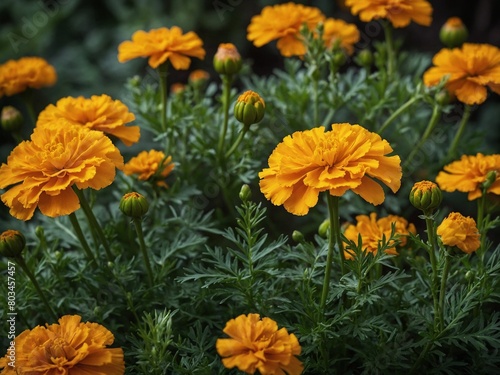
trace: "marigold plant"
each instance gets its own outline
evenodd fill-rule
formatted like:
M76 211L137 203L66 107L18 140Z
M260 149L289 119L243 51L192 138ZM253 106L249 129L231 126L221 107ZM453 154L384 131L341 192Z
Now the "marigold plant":
M10 60L0 66L0 97L5 96L11 96L24 91L28 88L33 88L37 89L48 86L54 85L57 80L57 75L54 67L41 57L24 57L17 60Z
M98 130L118 138L125 144L129 146L137 142L140 137L140 130L139 126L127 126L125 125L135 120L135 115L128 110L127 106L118 100L114 100L109 96L104 94L99 96L94 95L89 98L79 97L66 97L59 100L55 105L51 104L40 112L37 122L37 126L40 126L56 122L60 119L66 120L70 123L80 125L94 130Z
M83 323L79 315L67 315L59 318L59 324L54 324L36 327L31 330L25 330L15 338L16 350L15 367L8 366L9 360L7 355L0 359L0 368L3 368L2 374L6 375L27 374L36 375L48 374L52 375L59 374L70 374L79 375L92 374L123 375L125 370L123 350L119 348L107 348L114 343L114 335L102 325L89 322Z
M500 49L492 45L465 43L461 48L449 49L443 49L434 56L432 61L434 66L428 69L423 76L423 80L426 86L436 86L443 78L447 77L446 86L451 95L454 95L460 101L468 105L481 104L487 99L487 88L498 94L500 93Z
M158 186L168 187L164 180L171 172L175 166L172 162L172 156L167 157L163 152L155 150L151 150L149 151L142 151L136 156L132 158L124 165L123 172L127 175L137 175L139 180L145 181L152 180Z
M408 26L412 21L423 26L429 26L432 21L432 5L426 0L346 0L345 5L350 7L353 15L358 15L363 22L369 22L375 19L388 19L394 27L399 28Z
M360 34L355 24L351 24L339 19L327 18L324 23L323 38L326 48L332 48L338 46L340 47L350 55L354 52L354 45L360 40Z
M480 234L473 218L464 216L460 213L456 212L451 212L440 224L437 229L437 233L444 245L452 247L457 247L462 251L469 254L478 250L481 244L480 239Z
M357 124L340 123L332 125L331 131L326 131L322 126L314 129L296 132L284 138L272 153L268 160L269 166L259 173L261 191L274 205L283 205L286 210L296 215L304 215L317 204L319 192L327 191L334 196L341 196L350 189L370 203L377 205L384 201L385 195L382 187L373 179L378 179L395 192L400 188L402 174L399 156L388 156L393 150L387 141Z
M170 61L173 67L177 70L185 70L189 68L192 56L200 59L204 59L206 53L203 47L203 43L196 33L192 31L184 34L181 28L175 26L169 29L164 27L147 32L140 30L135 32L132 36L132 40L122 42L118 47L118 60L122 63L139 57L148 58L148 64L153 68L157 68L166 61Z
M0 168L0 188L12 187L1 196L2 201L10 208L11 215L21 220L30 220L37 206L45 216L54 217L71 214L80 207L79 199L73 190L73 186L79 189L91 188L96 190L106 187L114 181L116 168L123 168L123 159L120 152L102 132L90 130L84 127L74 125L61 119L49 124L35 128L30 141L25 141L20 144L12 151L7 160L7 164L2 164Z
M303 367L301 362L295 357L301 353L300 344L294 334L289 334L286 328L278 329L277 323L272 319L265 317L261 320L259 314L240 315L240 316L227 322L223 331L231 338L218 338L216 344L217 353L222 357L222 361L225 367L230 369L235 367L248 374L253 374L258 370L261 375L283 374L298 375L302 373Z
M460 191L468 194L468 200L475 200L482 196L482 185L487 179L489 173L493 171L500 171L500 154L486 155L479 153L476 155L463 155L460 160L455 161L445 166L443 171L440 171L436 178L436 182L442 190L449 192ZM486 191L493 194L500 195L500 173L497 173L495 178L489 186Z
M247 29L247 39L252 42L257 47L261 47L269 43L274 40L277 40L277 47L282 55L286 57L295 56L303 56L306 52L306 47L300 33L300 29L304 25L311 30L315 29L318 23L324 21L325 17L319 9L289 2L285 4L280 4L263 8L262 13L251 18L251 22Z

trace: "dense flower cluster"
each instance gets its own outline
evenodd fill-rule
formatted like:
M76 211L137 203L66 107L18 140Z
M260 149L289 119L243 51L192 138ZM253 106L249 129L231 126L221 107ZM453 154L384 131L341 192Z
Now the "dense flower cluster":
M269 318L265 317L261 320L259 314L240 315L240 316L227 322L223 331L231 338L221 338L217 340L216 345L217 352L223 357L222 361L225 367L230 369L235 367L248 374L253 374L258 370L261 375L285 374L292 375L301 375L303 368L302 363L295 357L301 353L301 347L295 335L287 332L286 328L278 329L277 323Z
M163 152L155 150L151 150L149 151L142 151L136 156L132 158L124 165L123 172L127 175L138 175L138 179L144 181L150 180L156 183L156 185L166 187L168 186L164 180L174 168L175 164L172 163L172 156L167 157Z
M370 203L377 205L382 203L385 198L383 188L373 179L378 179L395 192L400 188L402 174L399 156L388 156L393 150L387 141L382 139L378 134L370 132L361 126L343 123L332 125L331 132L322 127L296 132L286 137L275 149L268 160L269 166L259 173L261 192L276 205L284 205L286 210L296 215L304 215L317 204L319 193L325 191L334 196L341 196L350 189Z
M462 251L466 253L472 253L479 249L480 245L480 235L474 219L470 217L466 217L457 212L452 212L444 219L437 229L437 233L444 245L452 247L457 247Z
M125 371L124 356L121 348L107 348L113 344L114 338L113 334L100 324L88 322L82 324L80 315L67 315L59 318L59 324L46 325L46 327L38 326L31 330L27 330L18 335L15 340L16 348L16 354L15 367L8 366L9 361L7 356L0 359L0 368L3 368L2 375L28 374L33 375L54 375L58 374L85 375L94 374L123 375Z
M18 60L10 60L0 66L0 97L5 96L11 96L24 91L28 88L34 88L38 89L44 87L54 85L57 79L57 75L54 67L48 63L45 59L38 57L24 57Z

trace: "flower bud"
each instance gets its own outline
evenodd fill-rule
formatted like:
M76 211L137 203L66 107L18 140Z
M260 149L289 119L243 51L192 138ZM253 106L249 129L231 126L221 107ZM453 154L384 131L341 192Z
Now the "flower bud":
M213 63L215 71L220 74L228 75L232 75L236 74L241 70L242 66L242 60L240 55L236 47L231 43L223 43L220 44L216 53L214 56Z
M201 69L197 69L190 73L189 77L188 78L188 82L194 87L199 88L204 86L207 82L210 76L208 72L204 70Z
M126 215L132 218L140 218L146 214L149 208L149 204L144 196L136 192L132 192L124 195L121 200L119 207L122 212Z
M26 240L23 234L16 230L5 230L0 236L0 254L7 257L14 258L18 257L22 252L26 244Z
M237 120L244 124L245 127L248 127L253 124L260 122L264 116L265 110L265 102L256 92L249 90L239 96L235 105L234 110L234 114Z
M493 184L497 179L497 178L499 175L497 171L496 170L492 170L487 173L485 181L482 183L482 187L484 190L488 190Z
M451 101L451 97L449 91L446 89L442 89L435 94L435 99L438 104L443 106L449 104Z
M456 17L450 17L445 23L442 27L439 34L441 42L448 48L453 48L461 46L468 38L468 31L460 18Z
M373 54L369 49L364 49L359 52L355 58L355 62L360 66L365 67L370 67L373 63L374 59Z
M239 198L244 202L248 201L251 197L252 193L250 188L249 185L245 184L241 187L239 194Z
M434 210L441 204L442 200L442 193L438 186L434 183L430 181L423 180L414 184L410 193L409 199L412 205L418 209L425 212Z
M23 124L23 117L20 111L15 108L11 106L6 106L2 108L1 117L1 125L4 130L8 132L15 132L20 130Z
M322 238L326 238L328 237L328 233L330 229L330 221L329 219L325 219L320 225L318 229L318 233Z
M300 231L296 230L294 230L292 234L292 239L296 242L298 243L302 243L304 240L304 236Z
M186 87L186 85L182 83L173 83L170 88L170 92L175 95L180 95L185 91Z

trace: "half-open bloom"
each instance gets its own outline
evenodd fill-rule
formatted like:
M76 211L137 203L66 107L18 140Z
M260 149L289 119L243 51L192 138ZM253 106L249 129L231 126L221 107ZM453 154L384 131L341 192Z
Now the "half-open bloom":
M444 219L437 229L437 233L444 245L453 247L457 247L462 251L469 254L479 249L480 245L480 235L474 219L470 217L466 217L457 212L452 212Z
M149 65L153 68L157 68L166 61L170 61L175 70L187 70L191 62L191 57L195 57L200 59L204 59L206 53L203 47L203 43L196 33L192 31L184 34L181 28L175 26L169 29L165 27L151 30L147 32L140 30L135 32L132 36L132 40L122 42L118 48L118 60L122 63L139 57L148 58Z
M172 163L172 156L167 157L163 152L155 150L151 150L149 151L142 151L137 156L132 158L124 165L123 172L127 175L138 175L138 179L144 181L151 180L159 186L168 187L164 180L171 172L174 168L175 164Z
M5 96L11 96L24 91L28 88L33 88L37 89L48 86L54 85L57 79L57 75L53 66L48 63L45 59L38 57L24 57L17 60L10 60L0 66L0 97Z
M448 77L446 83L446 87L451 94L457 97L458 100L468 105L481 104L487 99L487 88L491 89L494 93L500 94L500 48L486 44L478 44L464 43L461 48L447 49L443 49L434 56L432 61L434 66L427 70L423 76L423 81L426 86L436 86L444 77Z
M356 216L356 224L349 224L346 228L344 232L345 237L357 245L358 243L358 236L361 235L362 243L362 250L365 252L377 253L383 242L385 236L386 245L385 252L392 255L398 255L397 246L405 246L407 242L407 236L411 233L415 234L416 230L415 226L402 217L395 215L390 215L377 219L377 214L373 212L369 215L360 215ZM345 253L346 259L353 259L353 253L348 248ZM395 228L395 237L390 241L393 224Z
M412 21L423 26L430 26L432 19L432 5L426 0L346 0L345 5L351 8L351 13L355 15L359 14L360 19L364 22L369 22L375 19L388 19L394 27L399 28L408 26Z
M78 97L66 97L61 99L54 105L52 104L46 107L39 115L37 122L37 126L48 124L61 119L65 119L70 123L80 125L94 130L98 130L118 138L125 144L129 146L139 141L140 135L140 130L138 126L126 126L126 124L135 120L134 114L130 112L125 104L118 100L114 100L107 95L104 94L99 96L95 95L90 98Z
M102 132L71 124L65 120L61 119L50 124L36 127L31 136L31 140L22 142L12 151L7 160L7 164L2 164L0 168L0 188L4 188L14 185L1 196L2 201L10 208L11 215L21 220L29 220L33 215L37 206L45 216L54 217L71 214L80 207L79 199L73 190L73 186L82 189L90 188L98 190L111 184L115 177L115 169L123 167L123 159L120 152Z
M82 375L96 374L117 375L123 375L125 371L124 357L122 348L107 348L114 343L114 335L102 325L90 322L82 323L79 315L67 315L59 318L59 324L55 324L35 327L31 330L25 330L15 338L15 367L7 365L10 361L7 355L0 359L0 368L4 368L1 374L6 375L26 374L35 375L57 375L61 374Z
M332 131L326 131L323 126L303 131L298 131L287 137L275 148L268 160L269 166L259 173L261 191L274 205L283 205L286 210L296 215L304 215L317 204L319 193L325 191L334 196L341 196L350 189L370 203L377 205L384 201L385 195L382 186L373 179L379 180L395 192L400 188L402 174L399 156L388 156L393 150L386 140L356 124L341 123L332 125Z
M295 56L303 56L306 52L306 47L300 32L301 27L304 25L311 30L315 29L318 23L323 21L325 17L318 8L306 6L290 2L289 3L263 7L262 13L251 18L251 22L247 29L247 39L252 42L256 47L260 47L274 40L277 40L277 47L282 55L286 57Z
M240 316L227 322L223 331L231 338L221 338L217 340L216 347L218 354L223 357L222 361L225 367L230 369L235 367L248 374L254 374L257 369L261 375L285 374L292 375L301 375L303 368L302 363L295 357L301 353L301 347L295 335L288 333L286 328L278 329L277 323L269 318L265 317L261 320L259 314L240 315Z
M358 42L360 38L360 34L356 25L348 23L339 19L327 18L324 23L323 39L327 48L340 47L350 55L354 52L354 44Z
M493 172L496 174L485 192L500 195L500 154L486 155L479 153L476 155L463 155L460 160L452 162L444 167L444 171L440 171L436 178L436 182L442 190L449 192L460 191L468 194L468 200L473 200L482 196L482 186Z

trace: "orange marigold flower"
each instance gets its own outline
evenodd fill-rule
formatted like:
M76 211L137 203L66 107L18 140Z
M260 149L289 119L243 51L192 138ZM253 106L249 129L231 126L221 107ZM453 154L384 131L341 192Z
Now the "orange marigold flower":
M332 48L338 44L338 45L350 55L354 52L354 44L358 42L360 38L360 34L358 29L357 29L356 25L347 23L345 21L338 19L329 18L325 20L324 25L323 39L327 48Z
M407 242L407 236L411 233L416 234L416 227L411 223L409 224L407 220L399 216L391 215L377 219L377 213L372 213L369 215L360 215L356 216L356 224L349 224L345 229L344 234L346 238L358 245L358 236L361 235L362 241L362 248L364 252L377 253L379 247L382 243L384 236L387 242L391 235L392 225L395 225L395 233L397 236L397 241L390 241L387 245L385 252L392 255L398 255L396 248L398 246L405 246ZM352 259L353 255L351 251L345 251L346 259Z
M323 21L325 17L318 8L306 6L289 2L289 3L263 7L262 13L251 18L251 22L247 29L247 39L252 42L256 47L260 47L274 40L278 40L277 46L281 54L286 57L295 56L303 56L306 52L306 47L300 32L301 27L305 24L310 30L314 30L318 23Z
M388 19L394 27L399 28L408 26L411 21L424 26L430 26L432 19L432 5L426 0L346 0L345 5L351 8L351 13L355 15L359 14L360 19L364 22L368 22L377 19Z
M432 61L434 65L424 73L423 80L426 86L436 86L444 77L449 76L445 86L451 94L457 97L458 100L468 105L479 104L483 103L487 97L487 86L495 93L500 94L500 48L486 44L478 44L464 43L461 48L449 49L443 49L434 56Z
M122 42L118 48L118 60L122 63L138 57L149 58L148 63L152 68L156 68L165 62L169 60L175 70L188 70L191 61L190 57L195 57L203 60L206 52L203 48L203 43L196 33L192 31L184 34L181 28L175 26L169 29L164 27L147 32L140 30L135 32L132 36L132 40Z
M61 119L50 124L35 128L31 136L31 140L22 142L12 151L7 160L7 164L2 164L0 168L0 188L4 188L14 185L1 196L2 201L9 207L11 215L21 220L30 220L37 206L44 215L51 217L56 217L69 214L77 210L80 206L78 197L72 188L74 184L79 189L91 188L98 190L111 184L115 177L115 168L123 167L123 159L120 152L102 132L90 130L84 127L74 125Z
M261 375L285 374L292 375L301 375L304 366L295 356L301 354L301 347L295 335L288 333L286 328L278 329L277 323L271 319L266 317L261 320L259 314L247 314L228 321L223 331L231 338L217 339L216 346L218 354L223 357L222 361L225 367L229 369L236 367L247 374L254 374L257 369Z
M5 96L11 96L24 91L28 88L33 88L37 89L48 86L54 85L57 79L57 75L53 66L48 63L45 59L38 57L24 57L18 60L10 60L0 66L0 97Z
M124 165L123 172L127 175L138 175L138 179L143 181L152 180L159 186L168 187L168 185L163 181L171 172L174 168L175 164L171 163L173 157L169 156L167 157L163 152L155 150L148 151L142 151L137 156L132 158Z
M286 210L296 215L304 215L317 204L319 192L327 191L334 196L341 196L350 189L370 203L377 205L382 203L385 198L383 188L372 179L378 179L395 192L400 188L402 174L399 156L387 156L393 150L387 141L382 139L378 134L370 132L361 126L342 123L332 125L332 131L326 131L323 126L308 130L295 132L292 136L288 136L278 145L269 158L269 167L259 173L261 191L274 205L283 205Z
M480 245L480 235L475 222L473 218L464 216L457 212L451 212L442 222L437 229L437 233L440 237L443 244L447 246L457 247L462 251L469 254L479 249Z
M493 180L489 185L486 191L493 194L500 195L500 154L486 155L479 153L475 156L471 155L463 155L460 160L452 162L444 167L444 171L439 172L436 178L436 182L442 190L449 192L459 191L468 193L468 200L473 200L482 196L482 186L487 180L492 172L496 172Z
M140 135L140 128L137 126L126 126L126 124L135 120L135 117L121 101L113 99L107 95L104 94L99 96L95 95L90 98L78 97L66 97L61 99L54 105L52 104L46 107L39 115L37 122L37 126L49 124L60 119L64 119L73 124L81 125L88 128L101 131L107 134L119 138L125 145L129 146L139 141Z
M16 350L15 354L16 358L15 367L9 366L8 354L0 360L0 368L3 368L2 374L7 375L25 374L36 375L47 375L64 374L79 375L92 374L123 375L125 371L124 357L122 348L107 348L114 343L114 335L102 325L90 322L82 323L79 315L67 315L59 318L59 324L46 325L46 327L38 326L30 330L25 330L15 338Z

